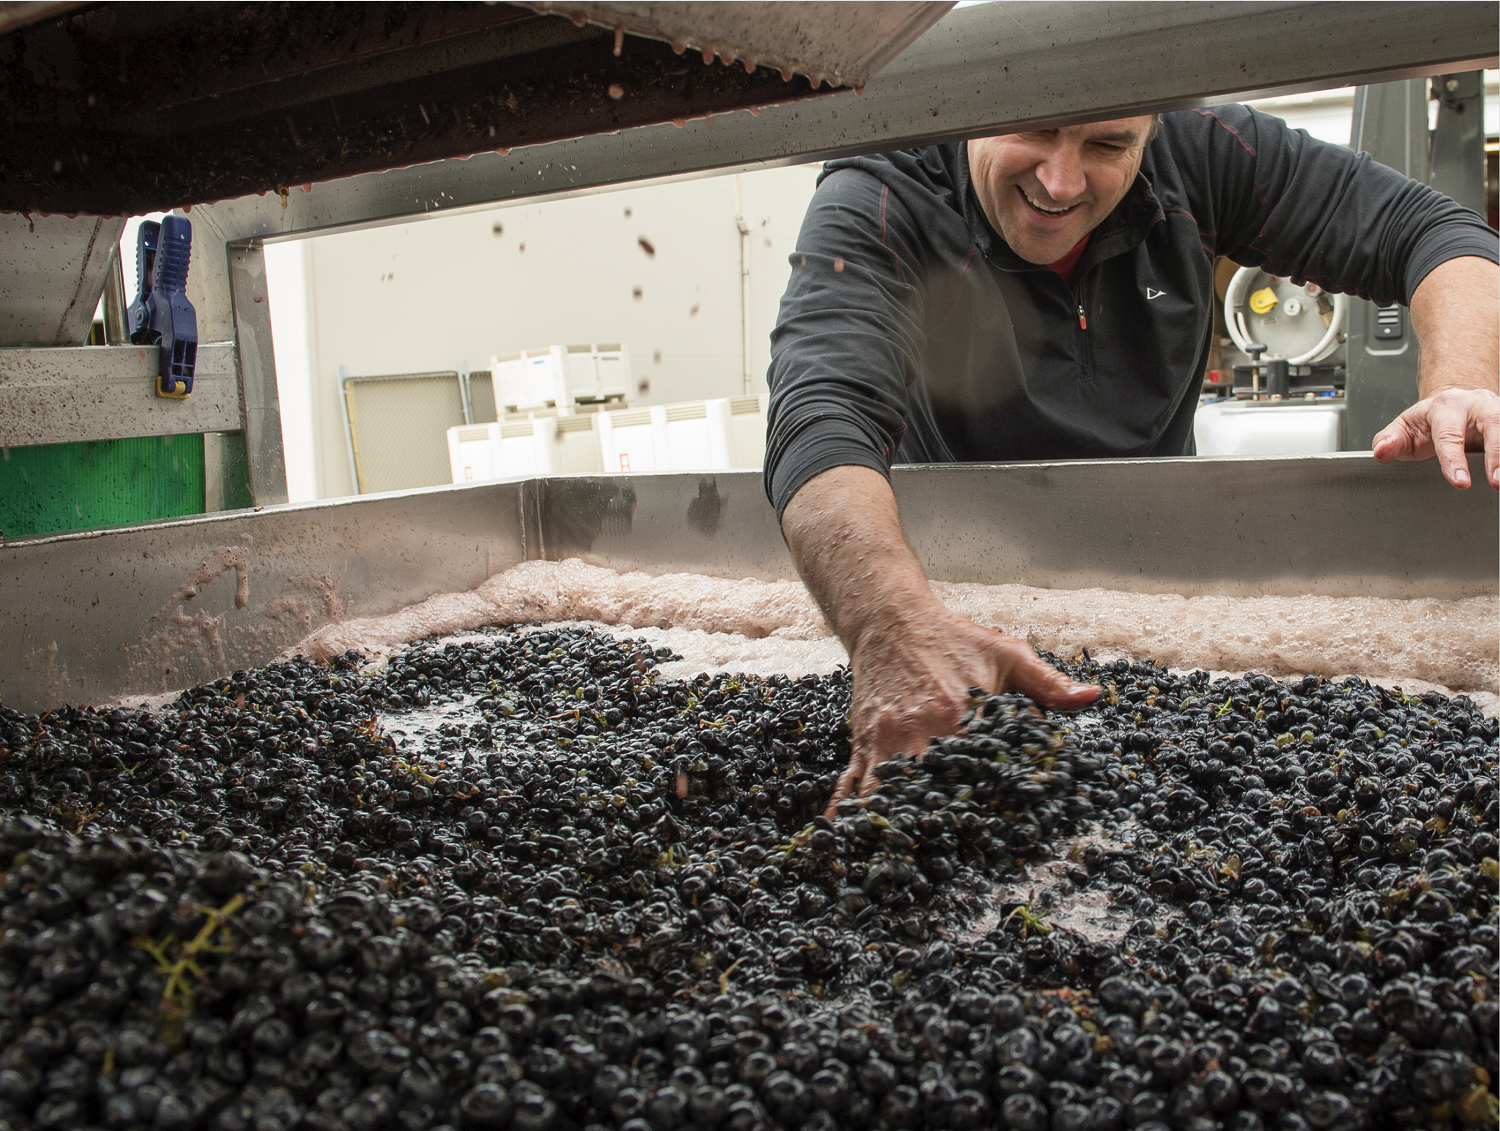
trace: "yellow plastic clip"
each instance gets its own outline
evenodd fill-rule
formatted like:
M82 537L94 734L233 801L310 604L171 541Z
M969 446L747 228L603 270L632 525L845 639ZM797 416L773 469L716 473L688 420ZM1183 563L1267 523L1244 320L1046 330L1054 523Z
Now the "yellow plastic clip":
M1268 286L1250 295L1249 306L1254 313L1263 315L1274 309L1279 301L1277 296L1273 289Z
M172 391L167 391L165 387L168 383L169 379L158 377L155 382L156 393L160 397L174 399L187 399L191 394L186 382L181 380L170 380Z

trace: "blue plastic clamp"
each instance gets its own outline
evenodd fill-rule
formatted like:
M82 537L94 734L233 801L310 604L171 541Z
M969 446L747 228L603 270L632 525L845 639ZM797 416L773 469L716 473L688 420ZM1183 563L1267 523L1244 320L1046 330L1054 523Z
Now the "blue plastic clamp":
M138 296L126 312L132 343L160 345L160 368L156 389L158 396L184 398L192 393L198 337L195 311L184 293L191 252L191 222L183 217L168 214L159 224L148 220L141 224L137 242Z
M130 339L135 344L151 344L158 339L149 338L147 329L149 317L146 304L151 294L154 265L161 223L147 220L140 223L137 232L137 298L127 308L127 326Z

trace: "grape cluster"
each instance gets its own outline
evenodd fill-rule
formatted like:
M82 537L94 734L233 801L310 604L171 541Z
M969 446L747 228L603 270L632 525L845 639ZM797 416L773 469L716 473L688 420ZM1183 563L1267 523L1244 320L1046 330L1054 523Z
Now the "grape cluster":
M960 733L881 767L878 790L822 816L848 751L849 676L659 678L654 669L670 653L584 630L541 627L413 647L366 671L353 653L325 666L298 659L191 689L160 712L63 707L38 718L0 709L0 1089L0 1124L15 1128L619 1131L759 1130L1334 1131L1494 1124L1497 1029L1497 726L1464 698L1410 697L1357 681L1212 680L1143 663L1053 662L1104 690L1096 710L1050 718L1017 695L975 696Z

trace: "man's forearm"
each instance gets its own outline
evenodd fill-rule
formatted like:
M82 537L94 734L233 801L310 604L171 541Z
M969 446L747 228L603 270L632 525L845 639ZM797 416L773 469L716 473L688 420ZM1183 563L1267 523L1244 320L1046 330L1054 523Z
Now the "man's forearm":
M1413 293L1410 307L1413 326L1420 344L1419 398L1428 398L1446 389L1474 389L1496 391L1500 364L1500 268L1488 260L1471 256L1448 260L1432 270Z
M937 600L902 533L894 497L883 475L863 466L842 466L825 471L801 487L783 512L782 528L803 580L848 650L853 677L850 714L851 759L830 800L829 816L857 785L865 795L876 787L875 766L897 752L919 757L933 735L953 734L978 687L990 692L1019 691L1044 707L1076 711L1097 697L1098 687L1076 683L1039 658L1026 641L976 625L949 611Z
M894 496L885 478L876 471L862 466L841 466L824 471L801 487L783 512L782 529L801 576L851 655L857 651L863 635L874 625L886 627L927 611L936 600L916 559L903 537Z

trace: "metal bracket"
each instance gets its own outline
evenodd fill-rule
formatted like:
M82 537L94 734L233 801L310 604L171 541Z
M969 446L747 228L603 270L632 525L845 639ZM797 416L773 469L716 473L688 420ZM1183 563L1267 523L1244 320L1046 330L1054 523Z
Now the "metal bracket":
M229 278L234 324L243 421L252 501L257 506L288 502L288 494L269 302L263 248L259 239L228 245Z

